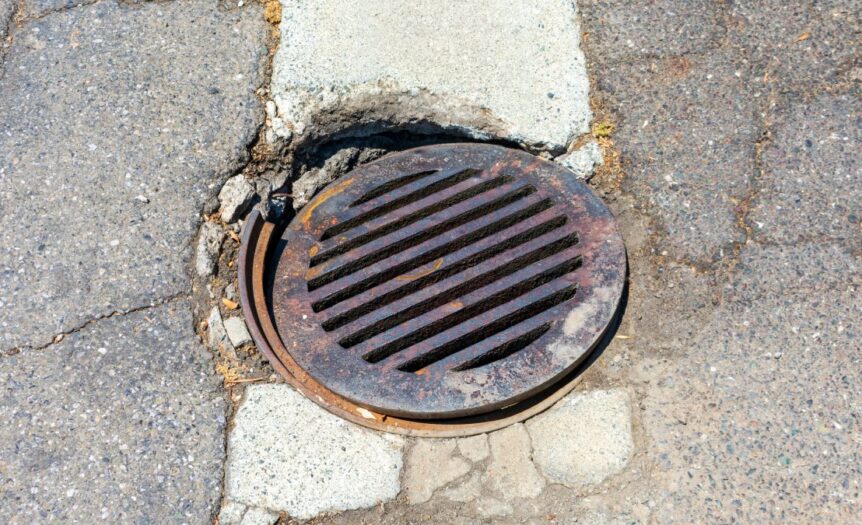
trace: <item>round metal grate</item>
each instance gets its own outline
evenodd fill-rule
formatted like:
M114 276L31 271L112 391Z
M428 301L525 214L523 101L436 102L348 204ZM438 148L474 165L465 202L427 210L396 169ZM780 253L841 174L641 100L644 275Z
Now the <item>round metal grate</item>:
M317 386L370 413L422 420L471 416L511 406L557 383L578 365L601 337L616 311L625 280L625 250L611 213L595 195L563 168L520 151L487 145L452 144L409 150L358 168L326 188L299 213L281 235L279 249L257 250L240 273L271 272L271 289L243 295L245 311L258 310L250 321L258 346L271 347L276 334L285 356L267 352L282 373L287 359L292 378L301 373ZM256 216L247 227L243 245L259 241L262 221ZM259 325L261 313L271 322L269 337Z

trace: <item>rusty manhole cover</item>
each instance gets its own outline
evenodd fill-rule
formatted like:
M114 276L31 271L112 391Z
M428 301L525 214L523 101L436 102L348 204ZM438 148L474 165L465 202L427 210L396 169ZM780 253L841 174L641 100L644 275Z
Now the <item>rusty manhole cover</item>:
M519 151L489 145L453 144L413 149L358 168L324 189L298 214L277 239L274 226L254 215L245 228L240 266L243 307L257 343L279 372L308 396L333 411L370 426L433 431L446 419L466 424L464 433L487 430L488 422L519 418L511 409L555 386L570 374L595 346L612 320L622 294L626 270L625 251L613 217L600 199L562 167Z

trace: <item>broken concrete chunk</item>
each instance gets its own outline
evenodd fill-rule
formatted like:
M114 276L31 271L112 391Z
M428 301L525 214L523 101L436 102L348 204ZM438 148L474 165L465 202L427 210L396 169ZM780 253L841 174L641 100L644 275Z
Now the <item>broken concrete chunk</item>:
M239 302L240 300L237 292L237 288L234 283L230 283L225 287L224 294L226 298L234 302Z
M234 353L234 348L229 339L218 307L213 307L207 320L208 326L208 344L211 349L216 350L221 346L230 354Z
M251 201L254 194L254 188L241 174L228 179L222 188L219 195L221 219L227 223L231 223L237 220L247 208Z
M292 184L293 205L295 209L301 208L316 194L318 190L352 169L359 164L368 162L384 154L385 150L377 148L367 148L363 149L353 147L340 150L327 159L321 168L311 169Z
M550 481L573 487L596 484L623 469L631 456L634 448L631 430L631 413L628 394L623 389L570 394L550 410L530 420L527 426L533 445L533 459Z
M220 249L225 233L218 224L211 222L205 222L201 229L196 250L195 266L197 274L201 277L208 277L214 274L216 269Z
M600 146L594 140L582 145L579 149L555 159L556 162L573 172L576 178L583 180L589 180L593 174L596 167L603 164L603 154Z
M228 457L226 467L225 498L245 505L286 512L294 519L307 520L323 513L370 507L395 498L400 490L403 439L356 426L328 412L286 385L250 385L245 392L245 399L238 409L228 441Z
M244 320L240 317L230 317L224 321L224 328L230 341L234 347L240 347L251 342L252 340Z
M531 460L531 445L530 438L523 424L519 423L489 434L489 441L491 453L491 461L485 473L483 480L485 486L499 493L514 497L520 497L524 498L537 496L543 490L545 483Z
M442 11L437 2L326 0L299 0L282 3L281 42L274 58L271 89L279 117L271 119L274 132L291 128L297 140L312 140L316 137L341 133L359 135L377 127L411 127L421 132L443 132L483 139L502 138L560 154L572 138L587 131L591 115L588 102L588 83L575 2L564 0L512 2L508 0L473 0L449 3Z
M404 483L408 500L412 504L424 503L431 499L434 491L468 473L471 467L467 461L453 456L455 450L456 442L451 439L442 440L436 439L421 439L416 442L407 459Z
M471 437L463 438L458 440L458 447L460 454L473 462L481 461L489 455L489 451L488 438L486 434L480 434Z

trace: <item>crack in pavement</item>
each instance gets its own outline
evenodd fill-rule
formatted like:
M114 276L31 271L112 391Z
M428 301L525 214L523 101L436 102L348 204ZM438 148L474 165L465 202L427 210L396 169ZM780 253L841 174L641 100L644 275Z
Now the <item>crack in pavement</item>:
M166 305L182 299L189 299L191 294L184 292L167 296L148 304L139 306L124 310L116 310L109 313L92 318L77 326L54 335L48 343L42 345L30 346L16 346L0 351L0 359L13 357L25 351L41 351L61 342L68 336L82 331L101 321L116 317L122 317L131 314Z

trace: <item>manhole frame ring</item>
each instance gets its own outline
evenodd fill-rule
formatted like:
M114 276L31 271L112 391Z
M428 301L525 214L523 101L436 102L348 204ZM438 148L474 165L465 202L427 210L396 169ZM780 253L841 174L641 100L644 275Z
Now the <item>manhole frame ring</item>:
M580 384L583 371L591 362L597 347L606 343L610 331L615 330L621 312L620 303L626 292L627 279L623 279L623 289L617 302L615 313L594 345L586 351L584 361L572 370L569 375L535 396L500 410L479 415L443 420L419 420L386 415L356 404L334 393L313 378L297 364L283 345L270 316L263 285L268 257L273 245L280 237L274 236L275 224L265 221L259 211L253 211L244 225L238 264L239 288L244 317L258 349L284 379L306 397L331 413L367 428L414 437L462 437L494 431L525 420L549 408Z

